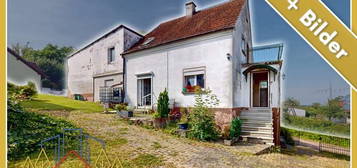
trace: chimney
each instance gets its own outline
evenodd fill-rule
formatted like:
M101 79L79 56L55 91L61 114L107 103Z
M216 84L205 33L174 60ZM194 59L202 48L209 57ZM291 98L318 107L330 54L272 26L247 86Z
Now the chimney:
M188 2L185 4L186 8L186 16L191 16L195 14L196 10L196 5L193 1L189 1L191 2Z

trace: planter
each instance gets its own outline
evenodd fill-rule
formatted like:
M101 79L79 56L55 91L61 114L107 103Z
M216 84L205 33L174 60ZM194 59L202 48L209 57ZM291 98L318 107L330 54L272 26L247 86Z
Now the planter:
M224 145L231 146L232 146L234 142L232 141L234 140L229 140L225 139L224 141Z
M188 128L188 123L179 123L178 125L179 129L183 130L187 130Z
M117 113L120 117L124 118L128 118L133 117L133 112L131 111L126 111L122 110L124 111L117 111Z
M167 118L154 118L153 125L155 128L164 128L166 126L167 122Z
M238 142L239 138L235 138L231 139L224 139L224 144L228 146L232 146L234 143Z

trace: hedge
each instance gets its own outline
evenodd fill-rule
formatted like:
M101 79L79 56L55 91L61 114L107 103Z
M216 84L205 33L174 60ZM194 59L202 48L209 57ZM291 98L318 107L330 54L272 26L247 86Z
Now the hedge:
M325 143L326 143L343 147L350 147L350 139L341 137L327 135L309 132L292 129L284 127L281 127L281 133L286 139L288 144L294 145L290 143L292 139L288 137L299 137L302 139L310 140L318 142L320 141L320 137L324 144Z
M327 120L314 118L304 117L295 116L284 114L284 117L283 124L289 127L297 128L302 130L306 130L314 132L321 132L334 135L341 136L345 137L350 135L350 125L348 124L341 124L332 122Z

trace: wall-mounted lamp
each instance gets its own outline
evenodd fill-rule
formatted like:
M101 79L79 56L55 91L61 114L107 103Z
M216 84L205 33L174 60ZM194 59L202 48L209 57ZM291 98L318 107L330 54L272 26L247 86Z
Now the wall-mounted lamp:
M230 61L231 59L231 54L229 53L226 54L228 60Z

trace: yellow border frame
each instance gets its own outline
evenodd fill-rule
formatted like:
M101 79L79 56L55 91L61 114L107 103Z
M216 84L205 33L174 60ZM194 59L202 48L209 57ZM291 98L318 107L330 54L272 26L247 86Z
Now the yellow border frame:
M357 158L356 160L357 152L357 133L353 134L353 132L357 132L354 130L357 130L357 120L357 115L353 113L357 113L357 91L351 88L351 125L352 123L351 130L351 142L352 140L351 147L351 167L357 167ZM356 34L357 34L357 0L351 0L350 3L350 14L351 12L350 19L350 26L352 31Z
M0 25L1 23L0 30L0 67L1 71L0 78L0 93L1 91L0 98L0 134L1 132L0 145L1 149L0 150L0 167L7 167L6 160L7 155L6 150L6 140L7 136L6 121L6 72L6 0L1 0L0 3L0 16L1 20Z

